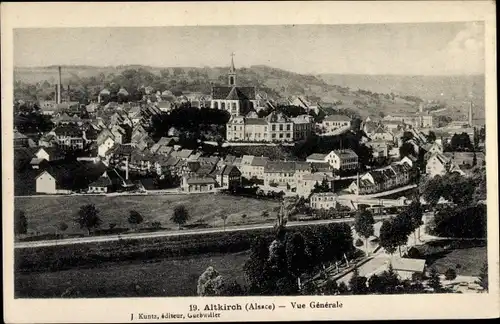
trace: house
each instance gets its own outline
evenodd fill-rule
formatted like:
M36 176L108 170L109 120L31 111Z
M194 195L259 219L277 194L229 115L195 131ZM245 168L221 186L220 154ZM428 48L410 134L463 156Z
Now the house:
M350 149L344 150L337 150L330 152L327 157L327 161L334 169L339 170L354 170L358 169L358 157L356 153Z
M67 147L75 149L83 149L84 143L85 141L83 137L83 132L77 126L73 125L58 125L51 131L49 133L55 136L57 140L57 145L60 146Z
M310 195L316 184L321 185L325 180L330 190L333 191L334 185L334 179L331 173L325 172L317 172L315 173L310 173L304 174L301 178L297 183L297 189L296 191L299 196L307 198Z
M443 146L440 144L436 142L432 143L430 143L425 146L425 150L427 151L424 156L424 160L428 160L432 155L437 154L442 154L443 152Z
M367 146L372 148L372 153L374 158L385 157L387 157L389 152L389 146L387 142L385 141L377 140L375 141L370 141L366 143Z
M451 162L447 157L440 153L432 155L427 161L426 166L426 174L431 178L436 176L437 175L441 175L441 176L446 174L450 168L451 164Z
M130 181L125 180L117 171L115 168L104 171L98 179L90 184L88 188L88 192L95 193L107 193L112 191L116 191L117 189L126 187L130 185Z
M252 162L255 157L252 155L243 155L241 163L239 168L243 177L250 179L250 174L253 168L252 167Z
M213 177L207 176L202 177L194 176L183 176L181 184L181 191L188 193L204 193L215 192L217 187L217 182Z
M250 168L248 168L247 178L250 179L254 178L260 180L264 181L264 173L265 165L268 163L269 159L268 157L262 157L264 156L260 157L255 157L253 158L251 163Z
M57 139L55 135L50 133L46 133L48 134L45 134L39 139L38 144L39 146L44 147L52 147L57 146Z
M395 143L395 137L392 132L386 130L383 125L378 125L376 129L372 132L367 134L370 139L374 141L385 141Z
M241 186L241 182L242 174L236 166L232 165L226 165L221 169L217 170L214 175L218 185L221 188L228 189L232 189Z
M287 189L296 188L295 169L296 164L292 161L270 161L265 164L264 170L264 186L269 187L273 187L277 188L277 190L285 188Z
M47 161L44 159L36 158L32 158L30 162L31 167L34 169L40 169L40 167Z
M351 127L351 120L352 119L347 116L341 115L329 115L324 118L324 120L320 123L320 127L327 133L333 132L340 129L349 128Z
M294 140L299 140L304 139L310 135L311 133L312 135L313 127L313 117L309 115L305 114L301 115L299 115L295 117L291 118L291 120L293 124L293 136Z
M321 193L313 193L310 198L310 206L311 208L316 210L323 209L327 210L331 208L335 208L337 205L337 196L335 193L331 192L325 192Z
M62 177L64 177L64 173L56 173L47 171L43 171L42 173L38 175L35 179L36 185L36 193L57 194L68 194L72 192L69 186L62 186Z
M306 162L319 162L319 163L323 162L327 162L327 160L328 154L314 153L313 153L306 158Z
M14 141L14 148L23 147L29 147L29 138L25 135L21 133L16 129L14 129L14 137L13 135Z
M368 278L374 275L379 275L385 271L388 271L391 264L393 270L398 276L402 280L411 280L415 273L420 276L424 275L426 271L426 259L418 259L406 258L394 257L389 260L382 266L371 273L367 276Z
M97 146L98 156L102 157L106 157L106 156L108 152L115 144L116 143L113 136L108 134L109 135L103 136L99 136L97 143L96 142Z
M408 185L412 177L412 169L410 165L405 162L398 161L386 167L367 172L351 183L347 190L353 193L360 194L371 194L379 192L386 191L403 186Z
M151 151L152 153L156 153L160 151L160 149L168 147L170 147L172 150L171 146L174 145L175 141L174 138L170 137L161 137L160 140L151 147Z
M35 153L36 158L42 160L51 161L60 160L64 158L64 156L60 150L56 148L48 147L40 147Z
M182 160L186 160L192 155L194 151L192 150L187 149L183 149L179 151L175 151L171 153L171 156L176 157Z

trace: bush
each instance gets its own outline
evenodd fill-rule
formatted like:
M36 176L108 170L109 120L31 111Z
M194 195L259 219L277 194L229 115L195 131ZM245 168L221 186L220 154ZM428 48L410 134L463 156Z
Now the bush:
M362 240L358 238L355 243L355 246L358 247L363 246L363 244L364 244Z
M160 229L161 227L161 223L158 221L153 222L151 223L152 227L156 229Z
M420 252L417 248L413 247L411 247L408 251L407 256L408 258L417 259L421 258L422 256Z
M244 219L248 216L246 214L242 214L241 217L243 219Z
M452 268L448 268L445 273L445 278L448 280L454 280L457 276L457 275L456 271Z
M265 218L269 217L269 212L267 211L263 211L261 215L261 216Z

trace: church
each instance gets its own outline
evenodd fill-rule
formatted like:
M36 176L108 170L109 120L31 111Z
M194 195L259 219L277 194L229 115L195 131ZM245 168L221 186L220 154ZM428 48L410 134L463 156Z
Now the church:
M212 98L210 106L213 109L222 109L228 111L233 116L245 115L256 107L257 104L256 91L255 87L243 87L237 86L236 70L234 64L233 53L231 60L231 64L228 75L228 86L216 86L212 87Z

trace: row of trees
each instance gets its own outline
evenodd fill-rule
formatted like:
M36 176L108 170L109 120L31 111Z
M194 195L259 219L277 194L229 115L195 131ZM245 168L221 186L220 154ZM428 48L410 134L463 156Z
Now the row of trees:
M436 176L426 180L421 189L422 195L426 202L434 209L441 197L458 205L463 206L471 205L481 199L485 199L486 183L485 170L479 170L472 179L464 177L456 173L447 174L442 176Z
M399 247L399 252L401 256L401 246L406 245L409 237L411 233L414 233L414 239L417 240L417 230L423 223L422 216L423 218L423 209L419 201L413 201L402 213L393 218L388 220L384 220L380 229L380 244L388 253L393 254Z
M77 216L74 220L77 225L82 229L86 229L89 235L90 235L93 230L99 229L103 222L100 214L100 210L93 204L88 204L81 206L77 213ZM23 210L15 210L14 217L14 230L16 235L28 234L28 222L26 214ZM177 205L174 209L171 217L171 221L178 225L179 229L183 225L188 221L190 217L185 205ZM134 228L144 222L144 217L137 210L130 210L127 220ZM62 222L57 225L58 230L65 231L68 227L67 223ZM153 222L151 225L157 229L162 225L157 222ZM114 223L110 223L109 227L112 229L117 225Z

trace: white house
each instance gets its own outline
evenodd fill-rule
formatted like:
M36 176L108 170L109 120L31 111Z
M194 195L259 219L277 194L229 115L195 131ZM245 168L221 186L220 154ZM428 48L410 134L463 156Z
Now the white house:
M323 121L320 125L327 133L336 131L337 130L345 128L349 128L351 125L351 120L352 119L347 116L341 115L329 115L325 117Z
M114 146L115 142L115 140L111 137L113 136L106 136L105 139L98 143L98 156L105 157L107 152Z
M72 192L68 188L64 188L61 183L61 176L63 175L57 174L52 174L47 171L44 171L35 178L36 190L37 193L54 194L68 194Z

